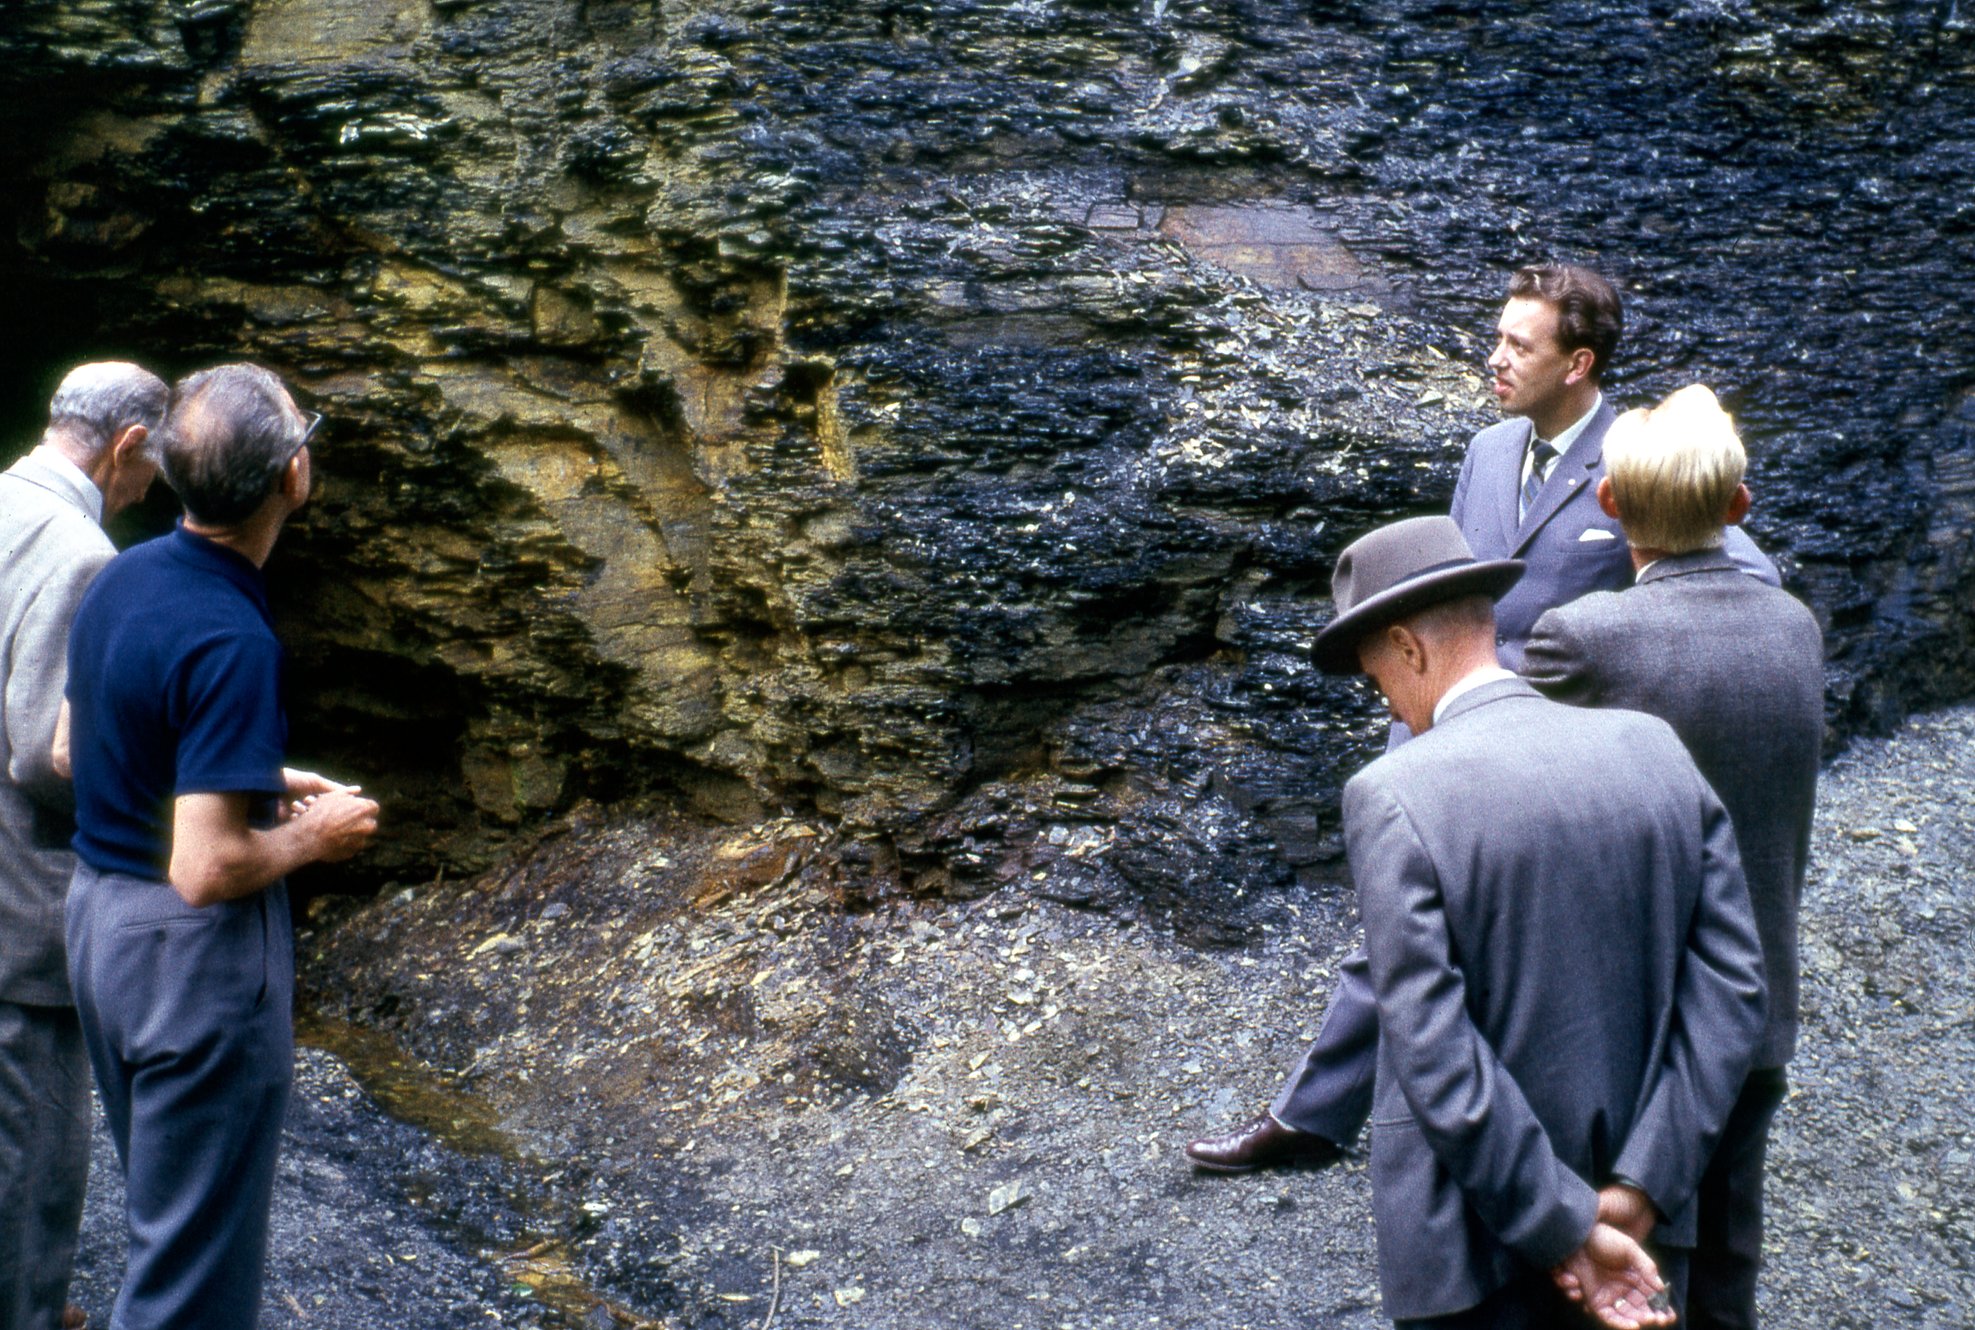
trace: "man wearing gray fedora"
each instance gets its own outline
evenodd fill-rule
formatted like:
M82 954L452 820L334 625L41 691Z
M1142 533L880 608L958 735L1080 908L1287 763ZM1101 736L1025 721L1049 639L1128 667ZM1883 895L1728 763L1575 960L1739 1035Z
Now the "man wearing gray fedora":
M1764 1015L1762 954L1728 816L1670 726L1638 712L1578 709L1548 700L1498 663L1494 604L1523 574L1518 559L1477 560L1452 519L1429 516L1379 528L1343 551L1332 582L1337 618L1317 636L1313 655L1327 673L1368 675L1415 739L1375 760L1345 786L1345 840L1364 925L1379 1035L1370 1149L1382 1297L1396 1323L1468 1328L1572 1324L1567 1286L1602 1323L1620 1330L1671 1323L1658 1271L1632 1239L1599 1220L1600 1187L1630 1185L1666 1217L1659 1234L1674 1250L1693 1244L1696 1185L1754 1058ZM1684 1253L1662 1252L1676 1289Z

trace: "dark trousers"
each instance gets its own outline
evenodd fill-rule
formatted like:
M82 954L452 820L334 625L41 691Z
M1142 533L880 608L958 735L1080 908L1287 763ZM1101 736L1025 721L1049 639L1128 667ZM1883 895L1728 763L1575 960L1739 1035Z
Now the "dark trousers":
M87 1181L92 1116L89 1095L89 1070L76 1012L71 1008L0 1001L0 1325L13 1330L57 1330L67 1299Z
M1755 1069L1746 1080L1699 1186L1697 1241L1692 1263L1690 1303L1685 1324L1696 1330L1753 1330L1757 1323L1755 1301L1763 1238L1763 1177L1769 1128L1787 1092L1787 1076L1782 1068Z
M1394 1321L1397 1330L1587 1330L1595 1324L1581 1309L1558 1292L1548 1273L1523 1269L1509 1284L1497 1290L1475 1307L1437 1317ZM1687 1324L1682 1294L1687 1277L1690 1253L1678 1249L1653 1252L1662 1278L1671 1289L1679 1327Z
M1347 956L1318 1037L1300 1059L1269 1111L1284 1125L1319 1135L1341 1146L1350 1144L1358 1135L1371 1111L1376 1063L1378 1028L1376 1003L1371 984L1367 954L1362 944Z
M112 1330L252 1330L258 1317L275 1165L292 1076L293 949L285 888L280 885L240 900L194 909L163 883L79 867L70 887L66 935L77 1008L106 1117L127 1180L128 1264L112 1317Z
M1316 1040L1304 1053L1270 1107L1271 1114L1284 1125L1324 1137L1338 1146L1349 1146L1363 1128L1372 1108L1378 1033L1376 1001L1370 980L1368 954L1362 942L1344 959L1338 983ZM1395 750L1414 737L1409 727L1394 717L1388 730L1387 751Z

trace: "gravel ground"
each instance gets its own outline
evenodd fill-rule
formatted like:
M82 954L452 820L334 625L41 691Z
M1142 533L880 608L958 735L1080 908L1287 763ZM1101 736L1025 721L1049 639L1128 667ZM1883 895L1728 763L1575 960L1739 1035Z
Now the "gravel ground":
M1196 951L1161 929L1004 892L963 906L900 903L857 915L834 907L807 829L786 825L718 843L636 827L582 830L508 876L381 900L303 946L322 1006L391 1032L445 1096L465 1091L495 1125L470 1137L427 1109L420 1121L464 1143L457 1151L384 1114L332 1056L305 1052L279 1190L266 1324L351 1329L506 1324L1041 1330L1106 1326L1375 1327L1378 1317L1366 1172L1355 1155L1333 1169L1243 1178L1194 1176L1178 1146L1259 1106L1309 1034L1350 928L1341 896L1312 888L1268 905L1256 941L1240 950ZM1917 718L1892 739L1860 741L1826 771L1804 920L1805 1032L1773 1148L1769 1323L1783 1326L1966 1327L1975 1293L1975 979L1969 975L1975 708ZM112 1158L99 1149L77 1297L103 1325L120 1252ZM363 1055L366 1082L384 1087L376 1055Z
M341 1062L316 1049L298 1052L297 1077L277 1183L263 1325L344 1330L426 1330L538 1323L544 1313L519 1296L498 1254L527 1249L526 1228L508 1199L498 1165L452 1151L383 1113ZM82 1243L71 1299L90 1313L93 1327L107 1327L124 1257L121 1177L111 1143L99 1115Z

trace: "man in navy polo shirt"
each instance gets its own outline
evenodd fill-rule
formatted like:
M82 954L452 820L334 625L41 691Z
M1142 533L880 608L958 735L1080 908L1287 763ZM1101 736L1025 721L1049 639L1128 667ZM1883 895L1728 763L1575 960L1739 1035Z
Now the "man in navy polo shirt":
M273 373L252 365L225 365L181 380L166 428L164 474L186 509L178 529L115 557L82 601L70 636L69 702L77 829L66 929L70 974L86 1044L126 1179L130 1257L111 1323L119 1330L181 1325L246 1330L257 1321L274 1169L292 1074L293 955L284 874L306 863L347 859L375 833L378 806L352 788L283 767L288 725L280 696L282 653L272 629L261 570L284 524L310 495L309 421Z

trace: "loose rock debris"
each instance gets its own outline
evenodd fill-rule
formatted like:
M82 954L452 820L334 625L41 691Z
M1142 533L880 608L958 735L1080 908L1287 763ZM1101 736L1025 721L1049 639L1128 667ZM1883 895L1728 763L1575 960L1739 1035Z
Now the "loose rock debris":
M1194 1176L1177 1147L1261 1105L1313 1029L1350 931L1341 900L1316 891L1282 893L1252 947L1197 950L1146 924L1026 895L847 912L830 886L830 837L790 822L735 833L652 816L573 830L506 874L381 898L306 935L304 960L318 1011L385 1030L443 1091L480 1102L499 1133L456 1151L436 1118L421 1132L385 1117L331 1056L306 1050L281 1183L267 1324L366 1330L373 1326L746 1327L912 1330L957 1327L1380 1327L1363 1159L1324 1170L1239 1179ZM1804 1039L1772 1150L1771 1233L1763 1312L1774 1325L1956 1326L1975 1289L1975 978L1969 971L1975 852L1975 709L1917 719L1890 740L1860 741L1826 771L1804 917ZM105 1318L121 1242L107 1149L98 1160L78 1298ZM761 852L781 866L726 891L708 884ZM521 1275L568 1272L559 1303ZM529 944L509 955L476 946L501 933Z

